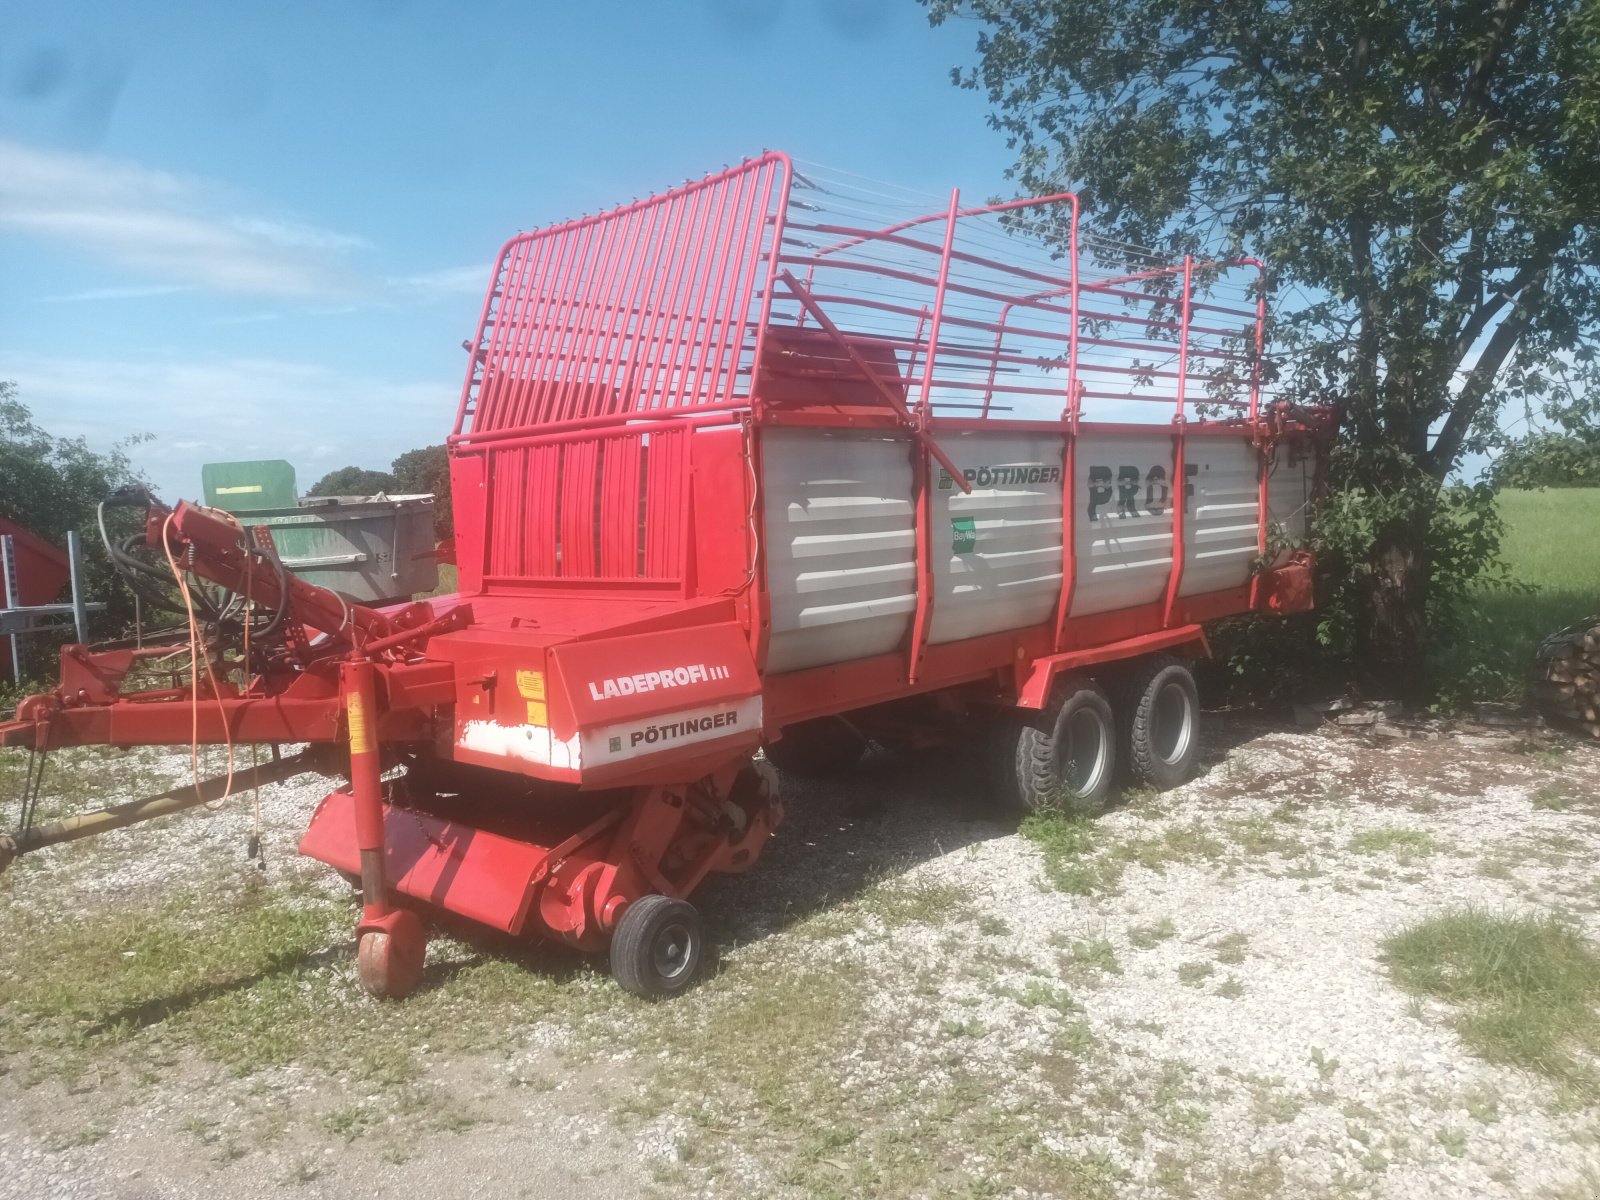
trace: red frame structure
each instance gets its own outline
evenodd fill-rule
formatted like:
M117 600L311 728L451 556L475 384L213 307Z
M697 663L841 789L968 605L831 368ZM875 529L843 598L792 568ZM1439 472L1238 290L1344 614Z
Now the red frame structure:
M1307 608L1310 570L1302 554L1268 561L1268 481L1280 447L1316 459L1332 432L1329 413L1292 407L1264 386L1265 270L1256 260L1107 269L1108 246L1085 244L1074 194L964 207L956 191L944 206L873 225L862 197L830 191L775 152L658 195L509 240L500 252L474 337L450 446L460 594L378 613L297 581L279 590L268 559L234 525L188 505L151 512L147 538L204 579L287 611L316 638L291 638L258 674L203 689L124 692L133 653L67 648L61 688L24 702L0 743L37 750L78 743L310 740L348 743L352 784L322 802L301 849L364 879L362 977L377 994L404 994L420 972L423 932L397 895L514 932L541 932L589 949L603 947L630 904L648 893L684 897L710 872L747 868L782 815L770 774L748 767L751 752L799 721L940 693L948 704L1044 706L1058 673L1165 649L1204 650L1203 622L1232 613ZM768 436L792 428L843 431L904 443L912 462L916 590L909 635L896 650L788 672L769 669L773 621L763 504ZM1077 614L1077 447L1087 436L1170 437L1174 489L1183 487L1186 453L1204 439L1230 439L1257 454L1259 570L1241 587L1184 595L1185 502L1172 507L1171 570L1161 599L1088 615ZM936 600L932 509L937 480L971 491L949 442L996 429L1059 439L1063 483L1061 589L1047 621L953 641L931 642ZM447 804L402 805L386 795L380 772L398 753L576 788L597 798L586 820L550 825L533 805L503 830L478 827Z

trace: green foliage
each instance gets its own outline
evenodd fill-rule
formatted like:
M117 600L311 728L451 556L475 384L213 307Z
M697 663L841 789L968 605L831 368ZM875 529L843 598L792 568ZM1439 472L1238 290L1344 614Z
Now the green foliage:
M395 459L390 467L396 491L402 494L432 493L435 497L434 508L435 534L441 540L453 537L453 516L447 447L443 444L407 451Z
M54 436L35 422L30 409L19 400L16 383L0 380L0 513L49 541L63 546L69 529L79 532L85 560L85 585L89 599L106 599L107 610L90 616L94 636L111 636L132 620L132 598L112 585L113 573L103 551L96 519L97 504L116 488L144 482L131 465L125 449L141 439L130 439L101 454L90 449L85 439ZM52 672L57 646L42 636L24 640L27 672L36 677Z
M340 468L322 477L305 493L310 496L368 495L383 492L393 495L431 493L435 496L434 519L436 537L442 539L454 536L447 447L441 444L407 451L393 460L390 471L386 472L353 466Z
M1499 487L1526 489L1544 487L1600 487L1600 429L1591 429L1578 433L1566 434L1543 432L1529 435L1508 445L1494 464L1491 475Z
M330 472L317 481L305 494L312 496L366 496L381 492L390 493L399 491L395 478L389 473L353 466L346 466Z
M122 444L103 454L92 451L84 439L56 437L35 423L30 410L17 397L16 383L0 381L0 513L49 541L62 543L68 530L88 531L94 527L96 504L115 488L138 481Z
M1423 678L1430 620L1458 605L1477 572L1493 563L1495 529L1486 496L1442 487L1465 455L1500 443L1496 419L1505 402L1588 410L1599 388L1600 226L1593 221L1593 180L1600 176L1600 5L1569 0L1487 5L1467 0L1298 0L1216 4L1206 0L924 0L935 23L959 14L981 22L977 66L954 76L992 101L991 121L1017 153L1012 177L1029 193L1077 190L1093 231L1129 243L1223 258L1247 252L1267 261L1276 289L1273 372L1281 395L1339 403L1346 415L1332 482L1340 493L1324 533L1338 563L1334 624L1321 633L1403 684ZM1100 257L1119 258L1102 239Z

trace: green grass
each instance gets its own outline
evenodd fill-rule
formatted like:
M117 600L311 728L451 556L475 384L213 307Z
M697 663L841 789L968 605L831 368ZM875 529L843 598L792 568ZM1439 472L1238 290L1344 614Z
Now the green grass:
M1439 999L1458 1007L1457 1029L1468 1047L1486 1059L1536 1071L1591 1098L1600 1093L1600 1081L1585 1060L1600 1051L1600 1021L1595 1008L1600 999L1600 952L1576 930L1554 918L1499 914L1472 908L1453 908L1388 938L1382 955L1396 984L1415 994Z
M1404 862L1416 857L1434 854L1439 848L1438 843L1427 831L1393 826L1385 826L1359 832L1350 839L1349 848L1353 853L1368 854L1389 854Z
M438 567L438 584L430 594L432 596L444 596L456 593L458 589L458 568L453 564L441 563Z
M583 1020L595 1008L627 1002L598 971L570 960L529 965L538 952L482 953L440 935L441 962L430 966L423 989L403 1005L380 1005L361 996L349 968L355 907L310 895L292 897L256 885L171 898L156 906L97 912L92 920L42 916L16 904L7 908L0 948L0 1021L9 1032L0 1052L0 1069L18 1069L24 1078L74 1078L88 1070L160 1075L181 1048L242 1073L276 1065L307 1061L398 1093L422 1074L414 1047L423 1043L442 1053L471 1053L495 1048L533 1011Z
M1523 700L1533 651L1545 636L1600 609L1600 488L1565 488L1540 491L1502 491L1498 506L1506 527L1501 554L1514 581L1531 586L1531 592L1484 588L1472 596L1466 646L1453 642L1441 667L1446 676L1460 679L1459 687L1487 699Z
M1086 815L1049 810L1031 813L1019 826L1019 831L1043 851L1046 878L1057 890L1081 896L1114 891L1128 866L1139 866L1159 873L1169 865L1218 860L1225 856L1229 847L1198 820L1167 826L1160 834L1118 839Z

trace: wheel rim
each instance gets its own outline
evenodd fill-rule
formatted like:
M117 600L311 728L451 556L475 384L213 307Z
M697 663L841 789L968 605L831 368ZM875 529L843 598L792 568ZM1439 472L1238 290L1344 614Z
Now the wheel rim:
M1094 794L1108 769L1110 742L1107 729L1100 715L1091 709L1082 708L1069 715L1062 729L1065 753L1061 761L1061 787L1069 797L1080 798Z
M652 949L652 964L657 975L664 981L675 981L685 975L690 968L693 955L693 933L685 923L675 922L663 927L655 938Z
M1157 757L1165 764L1177 763L1186 755L1193 735L1193 710L1188 694L1182 686L1175 682L1165 684L1158 693L1153 712L1152 747Z

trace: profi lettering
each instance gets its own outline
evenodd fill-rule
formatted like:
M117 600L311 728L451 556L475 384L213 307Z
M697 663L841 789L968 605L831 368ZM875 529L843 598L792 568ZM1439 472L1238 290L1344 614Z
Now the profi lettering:
M703 664L688 665L589 682L591 697L597 700L648 692L664 687L684 686L689 684L727 678L729 674L727 667L708 667Z
M1118 466L1115 475L1109 466L1090 465L1087 477L1088 515L1091 520L1099 519L1101 507L1108 505L1115 495L1118 518L1136 517L1140 515L1140 486L1142 482L1144 510L1154 516L1163 515L1170 503L1170 490L1164 465L1153 465L1142 477L1137 467L1129 465ZM1200 470L1200 464L1191 463L1185 465L1184 511L1188 512L1194 492L1193 480Z

